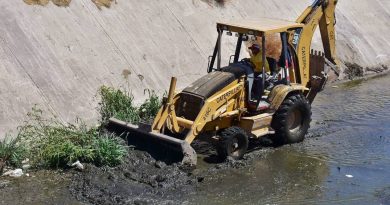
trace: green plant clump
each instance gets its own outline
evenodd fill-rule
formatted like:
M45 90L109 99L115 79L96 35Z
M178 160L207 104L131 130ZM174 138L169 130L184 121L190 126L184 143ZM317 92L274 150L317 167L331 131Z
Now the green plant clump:
M32 112L28 114L29 119L26 124L20 127L19 134L20 140L25 146L28 152L29 157L35 166L42 167L65 167L78 160L82 162L91 163L98 165L102 165L114 166L120 164L127 152L126 146L121 143L118 138L112 135L102 132L96 128L89 129L83 122L77 120L76 124L65 124L55 117L47 119L42 117L42 111L34 107Z
M99 90L99 94L101 98L101 102L99 104L99 111L101 116L101 120L103 125L107 123L110 117L114 117L121 120L134 123L138 123L140 118L138 114L138 109L133 103L133 99L134 99L133 95L128 92L119 89L115 89L110 87L102 86Z
M151 122L157 114L161 106L161 103L162 101L157 94L153 91L147 89L145 92L147 91L149 96L139 108L138 111L139 116L141 120L147 122Z
M24 147L19 142L19 136L13 139L6 136L6 138L0 141L0 174L2 173L5 166L11 166L15 167L20 166L22 161L25 159L26 155L26 151Z
M98 148L95 153L95 163L98 165L102 165L115 166L119 164L123 161L123 156L125 156L127 152L126 151L123 146L119 141L119 139L109 135L105 135L96 139L95 143Z
M114 117L120 120L136 124L142 121L147 122L151 122L155 116L158 112L161 106L161 100L159 96L153 91L146 89L145 92L148 92L149 97L138 107L134 104L133 100L134 98L132 94L126 91L122 91L122 90L104 86L102 86L99 91L99 94L101 98L101 102L99 104L99 110L101 117L102 124L105 125L110 117Z
M9 140L0 141L0 171L5 165L12 166L20 166L23 159L29 158L33 166L40 167L66 167L78 160L85 163L93 163L100 166L115 166L121 163L127 152L127 148L118 136L104 132L101 128L108 122L109 117L114 117L127 122L136 123L143 121L150 122L157 113L161 105L161 100L154 91L146 90L150 96L138 107L133 104L134 97L128 92L104 86L102 86L99 91L101 98L99 109L102 126L99 128L89 128L81 120L77 120L75 124L64 123L59 119L53 116L48 118L43 117L43 111L34 106L28 115L28 119L25 124L19 127L19 132L16 138Z

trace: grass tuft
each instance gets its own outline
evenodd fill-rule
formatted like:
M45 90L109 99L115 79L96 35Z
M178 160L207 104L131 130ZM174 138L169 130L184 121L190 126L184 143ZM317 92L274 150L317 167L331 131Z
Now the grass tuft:
M144 101L138 109L138 113L139 117L142 121L149 122L153 121L154 118L157 114L162 104L162 99L152 90L147 89L143 92L145 93L147 92L149 97Z
M134 97L131 93L119 89L103 86L99 90L99 94L101 98L99 105L102 126L98 128L89 128L82 120L77 119L75 123L64 123L59 119L53 115L48 117L44 117L44 112L35 105L27 115L28 118L23 125L18 128L19 132L16 138L13 139L0 141L0 171L6 166L20 166L23 159L28 158L31 160L31 165L36 167L55 168L66 168L71 164L78 160L84 163L92 163L99 166L116 166L122 162L127 153L127 148L122 140L113 134L104 132L101 128L105 126L111 116L127 122L136 123L143 121L150 122L157 113L161 105L161 100L154 91L149 90L145 90L149 96L139 107L135 106L133 102Z
M6 136L4 140L0 141L0 175L5 167L6 166L10 166L15 167L20 166L22 161L25 159L26 155L26 151L24 147L19 142L20 138L19 136L15 138L11 138L7 136Z
M19 136L21 141L27 149L29 157L34 165L38 167L55 167L53 168L65 167L78 160L87 163L93 163L99 165L103 165L114 166L120 163L126 154L126 146L122 145L117 138L112 137L108 137L108 134L102 132L96 128L88 128L81 120L77 120L75 124L65 124L55 117L49 118L43 118L41 110L34 107L32 111L28 115L29 119L24 125L20 127Z
M115 166L121 163L123 159L123 155L124 157L128 151L124 149L121 143L118 138L113 135L109 135L107 134L103 136L96 139L95 143L97 148L96 150L95 163L98 165L102 165Z
M140 119L138 112L138 108L134 105L133 100L134 98L132 94L126 91L124 91L105 86L102 86L99 90L99 94L101 98L101 102L99 104L99 112L101 116L101 122L103 126L107 123L110 117L114 117L120 120L133 123L138 123Z
M109 118L114 117L120 120L136 124L142 121L147 122L151 122L158 112L161 106L162 99L152 90L146 89L144 94L148 93L148 98L138 107L134 104L133 100L134 98L132 94L126 91L109 87L103 86L99 89L99 94L101 98L101 102L99 104L99 112L101 116L101 122L103 126L107 124Z
M355 63L346 62L345 64L346 66L346 70L345 68L344 73L349 80L353 80L357 78L362 77L364 74L364 68L361 66Z

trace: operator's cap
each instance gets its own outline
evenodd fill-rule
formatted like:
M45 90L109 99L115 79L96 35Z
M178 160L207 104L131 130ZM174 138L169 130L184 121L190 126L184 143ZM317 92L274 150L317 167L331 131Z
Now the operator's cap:
M253 44L249 47L247 48L250 49L253 50L251 49L256 49L260 50L260 46L256 43Z

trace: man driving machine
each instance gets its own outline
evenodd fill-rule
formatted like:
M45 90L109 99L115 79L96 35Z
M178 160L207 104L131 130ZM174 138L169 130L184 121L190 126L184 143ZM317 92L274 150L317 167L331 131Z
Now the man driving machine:
M260 45L256 42L249 47L248 48L251 52L251 56L249 60L253 66L254 77L253 75L253 77L249 75L248 78L250 86L248 87L252 88L252 84L253 85L253 89L249 89L252 91L251 92L247 94L251 97L248 99L252 100L252 93L253 93L255 99L260 99L262 94L261 92L265 89L263 87L262 89L262 84L261 82L263 77L267 79L270 74L270 69L268 61L263 62L263 54ZM264 63L265 72L265 76L263 76L262 75L263 63Z
M247 48L251 50L252 55L250 59L251 62L254 66L255 77L262 73L263 63L262 56L262 52L260 47L256 42L249 47ZM270 70L268 62L266 60L265 65L265 69L266 73L270 74Z

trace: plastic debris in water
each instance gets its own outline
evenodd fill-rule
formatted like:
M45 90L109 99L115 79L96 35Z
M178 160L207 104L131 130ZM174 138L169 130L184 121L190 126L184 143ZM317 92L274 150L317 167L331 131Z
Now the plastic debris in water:
M344 175L349 178L353 178L353 175L352 175L346 174L348 175Z

